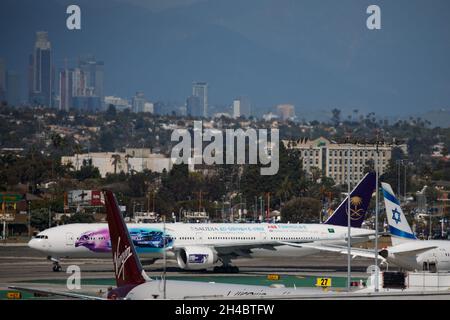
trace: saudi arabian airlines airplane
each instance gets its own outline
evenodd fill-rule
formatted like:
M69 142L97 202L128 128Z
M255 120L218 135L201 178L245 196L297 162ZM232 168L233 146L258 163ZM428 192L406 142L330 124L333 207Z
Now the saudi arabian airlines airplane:
M385 263L392 263L403 269L410 271L428 271L432 272L443 271L450 271L450 241L446 240L428 240L422 241L418 240L412 231L401 208L399 200L395 196L390 184L381 182L382 187L387 216L392 243L392 247L384 248L378 252L378 258ZM319 250L325 251L338 252L343 254L347 254L347 249L342 246L326 245L305 244L305 246ZM369 258L374 258L374 251L370 250L351 248L351 255ZM285 242L284 243L295 247L304 245Z
M211 283L176 280L158 280L150 279L143 269L137 254L134 242L120 212L116 199L111 191L104 191L108 223L112 248L112 256L117 287L108 291L106 298L114 300L120 299L129 300L172 299L225 299L272 298L290 296L295 296L303 293L328 294L317 288L297 288L274 287L251 285L244 285L224 283ZM82 299L97 300L105 300L105 297L91 296L74 292L60 291L48 289L14 286L10 286L10 289Z
M213 268L218 272L238 272L237 267L230 265L231 260L240 257L273 256L285 255L290 256L301 256L316 253L317 249L305 248L296 248L280 243L282 241L297 243L332 243L338 245L345 245L348 237L347 224L347 197L324 224L289 224L247 223L240 224L228 223L185 224L181 223L159 224L128 224L127 226L138 254L153 261L163 258L163 250L165 250L167 259L175 259L180 268L188 270L200 270L210 268L220 261L223 266ZM60 271L59 258L93 258L108 257L111 253L111 245L107 224L94 224L71 224L54 227L41 232L29 242L29 247L40 251L54 262L53 271ZM371 172L366 174L350 194L351 214L351 243L364 242L374 236L374 231L360 228L363 221L375 187L375 174Z

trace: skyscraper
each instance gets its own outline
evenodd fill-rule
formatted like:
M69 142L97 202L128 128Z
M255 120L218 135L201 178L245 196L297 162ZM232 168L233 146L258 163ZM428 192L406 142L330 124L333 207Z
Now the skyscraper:
M245 96L241 96L233 101L233 117L236 118L243 116L249 118L251 115L251 108L249 99Z
M239 99L235 99L233 102L233 118L239 118L241 115L241 110L240 101Z
M59 109L61 110L70 111L68 110L72 107L73 91L73 70L66 68L60 71L59 80L59 90L60 94Z
M94 112L99 110L104 109L104 98L103 83L104 77L103 73L104 67L104 63L95 59L94 57L90 56L78 59L78 67L72 69L68 69L67 66L59 72L59 91L60 99L59 106L61 110L68 110L71 108Z
M85 86L91 90L90 95L93 96L99 97L102 102L104 101L104 65L103 61L98 61L92 56L88 56L86 57L80 58L79 63L79 69L84 73L86 82Z
M33 105L43 105L48 107L52 107L53 81L53 70L52 61L51 44L48 38L48 33L46 32L40 31L36 33L36 40L33 53L30 57L29 78L29 102Z
M203 108L199 97L195 96L191 96L187 98L186 103L186 108L187 114L188 116L197 117L202 117L203 115Z
M144 112L144 111L146 100L145 96L143 92L137 92L135 96L132 99L132 111L136 113L140 112Z
M249 118L252 114L251 105L250 101L248 97L244 95L239 98L240 104L240 110L241 116L246 116L244 117Z
M207 118L208 114L208 84L205 82L194 82L193 85L192 94L194 97L198 97L200 101L200 105L202 110L202 116Z

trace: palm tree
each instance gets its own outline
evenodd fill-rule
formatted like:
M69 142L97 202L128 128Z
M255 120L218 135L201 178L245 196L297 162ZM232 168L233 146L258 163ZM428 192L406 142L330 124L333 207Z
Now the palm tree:
M288 176L286 176L280 186L276 193L279 198L283 199L283 202L287 202L289 199L292 193L292 182L290 181Z
M121 156L118 154L114 154L111 156L113 167L114 165L114 174L118 173L117 172L117 167L121 159Z

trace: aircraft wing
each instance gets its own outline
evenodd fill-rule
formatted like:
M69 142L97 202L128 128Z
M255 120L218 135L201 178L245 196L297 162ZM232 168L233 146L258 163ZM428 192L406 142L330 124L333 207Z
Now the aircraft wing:
M269 243L241 243L235 242L231 244L211 244L209 245L205 244L204 246L212 248L216 251L219 256L239 256L249 258L251 258L251 249L264 249L274 251L276 246L283 245L279 242ZM180 248L189 247L189 245L184 246L177 246L173 247L174 252L175 251Z
M344 246L331 245L324 244L304 243L300 243L280 242L283 244L295 247L299 247L315 249L321 251L333 252L343 254L348 254L348 248ZM351 255L353 258L355 257L374 258L374 251L372 250L351 247ZM378 258L383 261L386 259L379 255L378 254Z
M214 249L216 250L219 255L233 255L251 258L251 249L264 249L274 251L276 246L282 245L276 243L272 244L260 244L256 243L252 244L244 243L242 244L235 244L229 245L231 244L221 245L214 245Z
M391 247L389 250L390 253L402 255L416 255L429 250L437 248L437 246L423 246L418 248L412 249L406 249Z
M75 293L59 291L55 291L46 289L36 288L23 287L13 286L9 286L8 288L15 290L41 294L48 295L52 295L56 296L67 297L76 299L89 300L106 300L106 298L87 295Z

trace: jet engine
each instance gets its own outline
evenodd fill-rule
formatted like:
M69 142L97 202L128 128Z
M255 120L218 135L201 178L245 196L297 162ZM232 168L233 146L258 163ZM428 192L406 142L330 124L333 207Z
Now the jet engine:
M178 249L176 254L177 262L180 268L188 270L196 270L205 269L210 267L214 265L218 260L218 256L216 251L208 247L202 246L189 246Z

